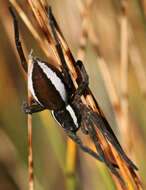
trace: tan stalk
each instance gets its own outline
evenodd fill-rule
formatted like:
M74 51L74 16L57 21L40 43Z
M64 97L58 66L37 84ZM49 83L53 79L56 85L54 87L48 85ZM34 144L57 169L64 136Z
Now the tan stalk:
M41 3L43 8L47 11L48 11L48 4L47 0L40 0Z
M66 160L66 188L67 190L74 189L72 190L76 189L76 182L75 175L76 163L76 159L77 153L76 144L69 138L67 138L67 145Z
M128 75L128 23L127 18L126 1L124 0L122 1L121 2L122 9L121 24L121 81L121 97L120 101L121 107L121 125L120 130L122 130L123 142L125 142L126 145L128 141L127 137L129 129L128 124L128 96Z
M143 11L146 18L146 1L144 0L140 0L143 7Z
M122 134L121 132L123 138L122 139L124 143L123 143L124 145L128 143L128 139L127 137L129 129L128 122L128 96L127 98L128 92L128 54L128 28L127 13L126 0L122 0L121 3L122 12L121 21L121 97L120 101L121 107L121 123L120 130L122 130ZM123 175L127 178L129 179L127 185L129 189L134 189L134 187L129 178L127 174L129 174L124 170L122 170ZM125 148L127 147L126 145Z
M143 95L146 95L146 87L145 83L141 82L144 81L146 81L146 72L144 66L143 66L141 57L138 47L136 45L135 38L134 40L134 35L130 26L129 29L130 27L129 31L129 35L130 33L129 38L130 38L129 41L130 41L129 44L129 54L130 60L135 72L135 74L137 78L139 85L140 88Z
M28 159L29 175L29 190L34 190L34 179L33 164L33 159L32 144L32 115L30 114L28 114ZM32 98L31 92L29 90L29 84L28 84L27 83L28 91L28 106L31 106L31 102ZM30 70L32 63L33 65L32 61L32 58L30 53L28 63L28 75ZM29 80L28 82L29 83Z
M85 59L85 55L86 45L88 36L88 32L89 16L91 8L91 7L93 4L94 0L88 0L87 5L84 7L83 14L82 28L82 32L80 40L78 52L77 56L77 60L82 60L84 63ZM82 1L83 0L79 0L78 2Z

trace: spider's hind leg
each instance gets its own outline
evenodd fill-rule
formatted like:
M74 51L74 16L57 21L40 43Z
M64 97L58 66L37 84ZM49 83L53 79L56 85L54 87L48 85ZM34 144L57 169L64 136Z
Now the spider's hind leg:
M108 123L102 116L97 114L98 113L93 112L91 117L92 117L91 119L93 120L96 126L104 135L108 140L115 148L117 151L123 158L134 170L138 170L138 169L134 163L128 158L123 149L119 143L111 128L109 128L109 124Z
M73 132L69 130L65 130L66 133L68 137L69 137L77 144L78 144L81 149L85 152L89 154L96 159L102 162L103 162L102 158L96 153L91 149L84 145L83 144L80 138Z
M125 184L124 180L122 178L115 168L115 167L109 160L105 155L103 151L99 141L98 138L96 131L94 127L94 123L90 120L90 116L88 115L91 113L86 113L84 114L83 115L83 119L85 124L86 124L88 131L89 135L91 138L96 148L96 149L100 156L103 160L106 165L117 178L118 178L121 183L121 184ZM84 115L86 114L86 116Z
M14 25L15 42L18 53L21 61L21 64L23 68L25 71L26 73L27 71L27 63L23 50L20 39L19 38L19 33L18 22L16 18L15 14L12 8L13 7L9 7L9 10L12 16Z

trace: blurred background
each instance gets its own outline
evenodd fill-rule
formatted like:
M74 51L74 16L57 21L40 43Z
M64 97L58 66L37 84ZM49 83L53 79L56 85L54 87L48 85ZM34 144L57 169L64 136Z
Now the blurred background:
M126 15L128 22L130 40L128 42L128 90L127 94L129 114L128 116L129 122L127 133L123 135L114 113L107 88L99 66L97 56L92 46L92 43L88 39L86 48L85 66L88 72L90 79L90 86L96 98L103 110L112 128L115 132L120 142L131 159L135 162L139 169L138 174L145 188L146 188L146 150L145 146L146 140L146 83L145 79L146 67L146 15L144 1L140 0L134 0L132 1L127 1ZM0 190L15 190L19 189L24 190L28 189L27 148L27 117L22 111L22 102L27 99L27 88L25 78L19 63L20 61L16 51L14 40L14 35L12 19L9 13L8 8L9 4L8 0L1 0L0 5ZM33 145L35 184L35 190L48 189L65 189L66 153L66 137L63 131L52 118L48 110L42 113L33 115ZM120 61L121 35L120 22L122 15L120 1L112 0L96 0L91 10L90 21L93 25L97 36L101 54L105 61L119 100L121 88L120 87ZM66 0L58 1L47 1L52 7L55 16L71 50L75 58L77 57L82 28L82 18L77 1ZM103 190L110 189L116 189L112 180L106 168L103 164L98 163L80 150L79 149L76 164L76 189L88 189L92 190L99 189ZM47 59L34 38L18 15L17 16L22 40L28 53L32 47L36 56L43 60ZM29 14L28 6L25 0L17 0L24 12ZM140 63L140 68L136 65Z

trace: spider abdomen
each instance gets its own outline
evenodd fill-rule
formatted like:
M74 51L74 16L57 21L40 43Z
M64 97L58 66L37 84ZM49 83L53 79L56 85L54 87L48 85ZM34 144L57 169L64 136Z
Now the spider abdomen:
M59 110L66 106L67 100L67 93L66 89L65 84L63 81L62 75L61 74L55 67L51 65L41 61L36 58L33 57L33 62L31 66L30 71L28 74L29 86L29 88L32 94L38 103L42 105L48 109L53 110Z

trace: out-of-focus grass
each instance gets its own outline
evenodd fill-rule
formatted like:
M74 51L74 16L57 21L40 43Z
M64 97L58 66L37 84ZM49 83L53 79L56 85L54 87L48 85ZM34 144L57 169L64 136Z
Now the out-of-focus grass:
M26 84L22 73L18 64L19 59L17 59L14 48L14 40L12 20L8 11L8 1L1 0L0 21L0 86L0 129L5 134L3 139L0 135L0 177L0 189L27 189L28 181L26 172L27 162L27 117L21 112L21 105L23 101L27 99ZM65 137L62 130L56 124L47 111L33 116L33 140L34 168L36 189L65 189ZM103 55L108 65L113 81L118 93L120 94L120 79L119 75L120 69L120 29L119 25L120 13L120 6L118 1L114 0L98 0L92 10L91 18L93 21L99 40L100 47ZM132 115L132 120L129 133L132 134L131 155L128 155L135 160L139 169L140 176L145 188L146 168L145 158L146 152L145 145L146 133L145 124L146 126L145 111L146 113L145 94L141 93L134 69L130 65L128 76L128 95L130 112ZM78 44L81 32L81 19L76 2L69 0L65 0L60 2L52 1L48 1L52 6L54 12L65 37L75 57L78 50ZM101 168L96 167L95 161L81 152L78 157L77 164L77 180L79 185L78 189L115 189L107 176L101 163ZM122 139L122 134L118 133L117 127L105 87L103 85L103 80L100 74L97 66L96 57L90 44L88 42L86 60L85 64L90 77L90 86L104 111L106 116L114 130L117 131L116 135ZM146 54L145 53L146 46L145 25L145 18L143 13L143 9L141 5L141 1L135 0L128 2L128 17L135 39L135 45L138 47L144 68L145 69ZM36 55L44 60L44 54L40 51L39 47L21 21L19 19L19 24L21 29L23 40L29 51L32 46ZM23 6L25 1L20 1ZM145 85L145 81L140 81ZM126 143L122 145L126 148ZM11 187L7 185L11 183ZM9 139L9 142L4 140ZM13 46L11 42L13 40Z

